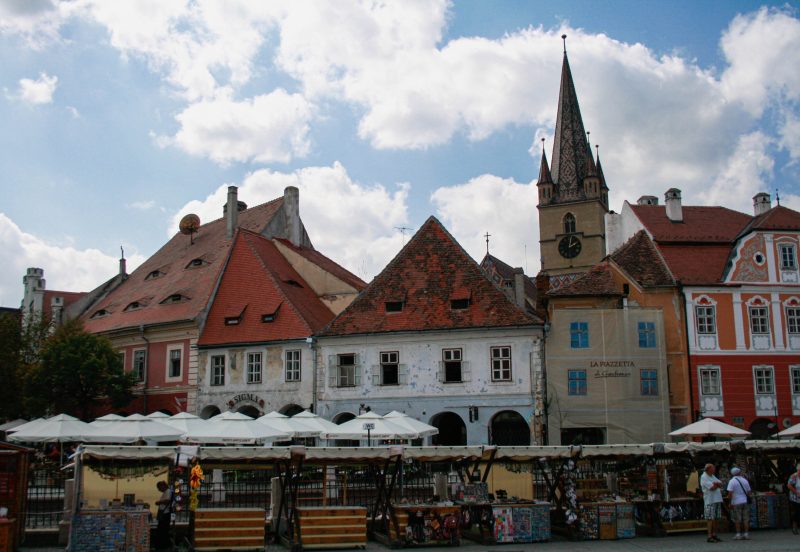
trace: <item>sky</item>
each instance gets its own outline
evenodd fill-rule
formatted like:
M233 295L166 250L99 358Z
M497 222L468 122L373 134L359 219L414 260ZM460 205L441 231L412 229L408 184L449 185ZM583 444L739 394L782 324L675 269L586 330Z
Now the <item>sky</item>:
M797 5L728 0L534 2L458 0L337 1L289 0L0 0L0 267L0 306L19 306L26 268L43 267L48 289L89 291L116 273L122 246L131 271L175 234L180 217L193 211L205 222L221 217L227 186L239 186L239 198L252 206L281 196L286 185L299 187L301 216L316 248L366 280L375 276L431 214L437 217L478 262L486 254L485 232L492 254L532 275L540 270L536 182L543 139L550 160L562 58L561 34L568 34L567 49L585 125L599 149L614 211L644 195L662 196L669 187L682 189L684 204L715 204L752 213L752 196L761 190L781 197L781 204L800 210L800 14Z

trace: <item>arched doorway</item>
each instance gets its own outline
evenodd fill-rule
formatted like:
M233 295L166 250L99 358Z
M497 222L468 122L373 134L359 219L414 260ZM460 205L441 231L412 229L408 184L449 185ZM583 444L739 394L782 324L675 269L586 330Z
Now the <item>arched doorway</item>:
M342 412L333 417L332 422L338 425L340 425L355 418L356 416L355 414L348 412ZM345 447L357 447L361 445L359 440L334 440L334 446Z
M296 404L288 404L281 408L279 412L284 415L290 417L294 415L304 411L304 408Z
M492 445L515 446L528 446L531 444L530 439L530 429L524 418L518 413L514 411L502 411L493 416L490 426L490 441Z
M237 412L251 417L252 418L259 418L262 414L258 408L254 406L250 405L243 405L237 409Z
M430 424L440 429L438 435L431 436L431 445L456 446L460 446L467 445L467 433L465 424L460 416L452 412L443 412L432 416Z
M752 422L748 429L752 434L750 438L762 440L768 440L773 435L779 431L777 424L774 420L763 418L758 418Z
M158 412L165 414L169 416L171 416L174 414L169 409L163 408L164 409L160 409Z
M220 409L213 405L208 405L202 409L200 413L200 417L204 419L208 419L221 413Z

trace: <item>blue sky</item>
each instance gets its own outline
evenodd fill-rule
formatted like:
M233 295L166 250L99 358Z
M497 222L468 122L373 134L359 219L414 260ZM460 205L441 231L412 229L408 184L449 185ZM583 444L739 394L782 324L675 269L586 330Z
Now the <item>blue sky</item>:
M167 240L183 213L197 212L205 222L220 216L226 186L239 185L241 199L253 205L279 196L287 184L301 189L301 215L317 248L368 280L403 246L399 226L415 229L431 214L437 215L478 261L486 249L481 234L492 233L491 252L533 274L539 269L535 182L543 136L550 157L564 32L585 122L600 150L614 210L646 193L661 196L670 187L682 188L685 204L722 204L750 213L752 194L779 189L783 204L800 208L800 19L796 6L733 1L623 2L430 1L360 2L173 0L108 1L0 0L0 188L0 263L0 305L19 305L26 266L43 267L50 289L89 290L115 273L121 244L132 268Z

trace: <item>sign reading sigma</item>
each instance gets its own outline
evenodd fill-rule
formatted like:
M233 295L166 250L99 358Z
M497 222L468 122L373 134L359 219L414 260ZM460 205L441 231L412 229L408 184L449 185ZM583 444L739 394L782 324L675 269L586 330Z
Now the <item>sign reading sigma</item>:
M590 361L590 368L595 368L593 378L608 378L631 377L631 371L624 370L626 368L635 368L635 362L631 361ZM619 370L621 367L623 370Z
M263 407L265 403L263 399L256 395L251 393L240 393L242 394L235 395L232 399L228 401L228 405L231 407L243 402L252 403L258 404L259 406Z

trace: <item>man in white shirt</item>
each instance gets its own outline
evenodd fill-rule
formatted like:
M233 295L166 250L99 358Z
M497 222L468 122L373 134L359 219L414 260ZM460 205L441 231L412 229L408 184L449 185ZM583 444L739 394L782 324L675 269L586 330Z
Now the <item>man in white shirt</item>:
M707 530L708 536L707 541L712 543L721 542L716 533L717 522L721 517L721 510L722 498L721 489L723 486L722 482L715 476L715 466L709 463L705 465L703 473L700 478L700 486L703 491L704 505L704 516L707 521Z
M730 512L732 521L734 521L736 529L736 535L733 540L749 540L749 526L750 510L748 502L748 497L752 491L748 480L741 476L741 470L737 466L731 469L732 477L729 482L727 488L729 495L731 508Z

